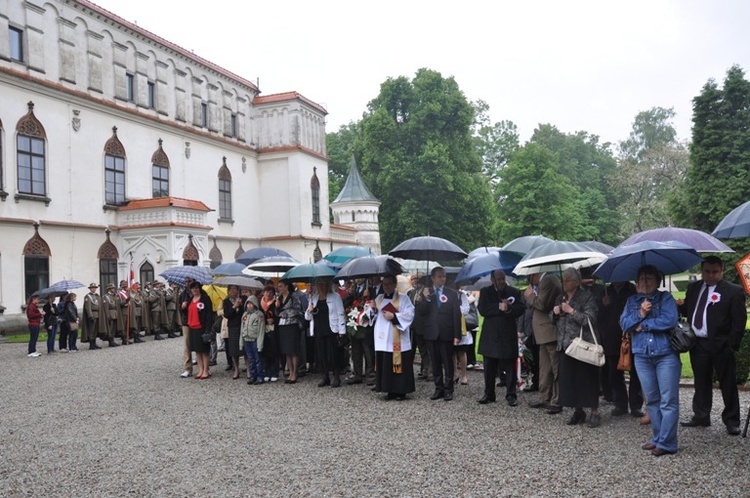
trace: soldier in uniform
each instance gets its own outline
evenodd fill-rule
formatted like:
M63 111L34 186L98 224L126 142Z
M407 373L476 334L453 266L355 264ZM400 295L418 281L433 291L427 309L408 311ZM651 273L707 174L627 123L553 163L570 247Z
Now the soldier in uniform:
M122 323L119 303L116 293L116 287L111 283L107 285L107 291L102 297L102 310L104 315L106 316L108 327L107 326L108 333L107 338L109 347L114 347L118 346L115 342L115 337L118 333L122 333Z
M144 304L141 292L132 288L130 290L130 332L134 339L134 343L139 343L144 342L141 338L140 331L144 329L143 318L147 314L144 310Z
M97 336L108 337L106 316L99 314L103 312L102 299L96 292L99 286L95 283L89 284L89 292L84 299L84 307L81 337L82 342L89 342L89 349L101 349L96 343Z
M176 326L176 318L177 302L179 290L176 284L171 284L164 290L164 297L166 304L166 318L164 322L168 332L168 338L174 338L178 336L175 334Z
M161 340L163 339L160 334L162 326L162 303L163 301L162 294L159 289L159 281L155 281L151 283L151 288L148 294L148 300L150 311L151 325L151 329L154 334L154 340Z
M129 331L131 327L132 319L129 317L131 308L130 303L130 296L127 289L127 280L121 280L119 284L119 290L116 295L121 317L120 328L122 335L122 344L124 345L133 344L133 338L128 339Z
M141 330L144 330L145 335L149 335L152 330L149 295L150 295L150 283L146 281L140 289L141 304L142 308L141 319Z

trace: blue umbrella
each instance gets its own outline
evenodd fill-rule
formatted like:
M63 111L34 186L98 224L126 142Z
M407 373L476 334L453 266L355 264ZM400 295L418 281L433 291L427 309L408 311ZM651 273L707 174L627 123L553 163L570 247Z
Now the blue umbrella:
M324 256L324 259L336 265L342 265L352 259L364 256L371 254L371 250L368 248L360 246L345 246L335 250Z
M683 243L674 241L666 242L645 241L629 245L620 245L613 251L594 273L594 275L607 282L635 280L638 268L645 265L652 265L666 275L676 274L687 270L701 262L702 258L694 249Z
M471 282L489 274L496 270L502 270L510 274L521 259L521 255L517 253L505 251L492 251L468 260L465 266L461 269L456 278L456 283Z
M65 279L55 283L50 286L51 289L62 290L68 290L86 287L84 283L74 280L70 279Z
M186 278L190 278L193 280L205 285L212 284L213 278L209 271L204 267L183 265L181 266L177 266L169 269L159 275L169 282L184 286Z
M750 200L734 209L718 224L712 233L712 236L725 239L750 237Z
M272 247L257 247L247 251L235 259L236 262L244 264L245 266L252 264L260 259L268 257L278 256L293 257L288 252Z
M285 273L279 279L292 282L301 282L310 283L316 280L326 278L331 279L336 276L337 271L325 265L313 263L306 263L292 268Z
M231 262L222 264L211 270L211 274L215 276L232 276L245 275L241 272L246 268L247 265L241 263Z
M684 243L698 252L714 252L718 253L731 252L736 252L716 238L702 231L690 229L674 227L666 227L664 228L654 229L636 233L621 243L620 245L623 246L645 241L653 241L662 242L675 241Z

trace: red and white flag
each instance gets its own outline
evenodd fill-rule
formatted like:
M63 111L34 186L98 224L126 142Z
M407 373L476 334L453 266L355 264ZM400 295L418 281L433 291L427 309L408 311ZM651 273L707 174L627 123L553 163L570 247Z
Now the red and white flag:
M129 270L128 288L133 290L136 291L138 290L137 282L136 282L134 269L131 261L130 272Z

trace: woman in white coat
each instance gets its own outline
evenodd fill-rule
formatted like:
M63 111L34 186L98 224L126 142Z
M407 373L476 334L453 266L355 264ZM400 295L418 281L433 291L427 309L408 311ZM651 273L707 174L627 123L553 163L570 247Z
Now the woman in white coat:
M311 332L314 338L315 350L315 359L317 370L322 373L323 377L318 387L330 386L336 388L341 386L340 373L341 365L336 361L338 357L337 351L340 338L345 337L346 332L344 306L339 294L331 291L331 281L326 279L317 281L316 290L309 302L308 307L305 313L305 318L310 321ZM332 383L328 372L333 372L333 381Z
M374 331L376 356L376 391L387 393L385 400L397 399L401 400L405 399L407 394L415 391L415 385L413 369L413 353L410 337L410 327L414 318L414 307L407 295L398 293L396 276L389 275L384 277L382 285L383 294L377 296L371 307L375 315Z

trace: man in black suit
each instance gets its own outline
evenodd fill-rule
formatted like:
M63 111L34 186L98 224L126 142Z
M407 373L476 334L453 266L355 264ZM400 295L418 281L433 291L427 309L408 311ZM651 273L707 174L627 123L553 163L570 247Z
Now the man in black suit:
M516 319L524 314L525 306L521 293L518 289L507 285L505 272L498 270L492 273L492 285L482 288L479 297L478 311L484 318L481 334L477 351L484 356L484 378L485 384L484 395L478 402L483 405L495 401L495 380L498 370L505 372L506 400L510 406L517 406L516 383L516 363L519 353Z
M729 435L739 435L740 407L736 379L736 364L734 352L739 350L746 324L745 295L744 290L738 286L723 280L723 261L715 256L705 257L701 265L702 280L690 284L687 289L685 300L679 303L681 313L687 317L698 338L696 345L690 350L690 359L694 374L695 390L693 401L693 416L689 421L680 423L686 427L709 426L712 401L712 374L715 369L718 378L724 404L722 419Z
M454 367L453 358L454 346L459 344L461 336L461 322L460 297L455 290L445 287L446 276L444 268L436 267L431 272L431 286L425 288L418 296L416 306L417 312L424 320L424 337L430 346L430 354L435 386L435 391L430 399L435 400L442 398L446 401L451 401L453 397L453 389Z

